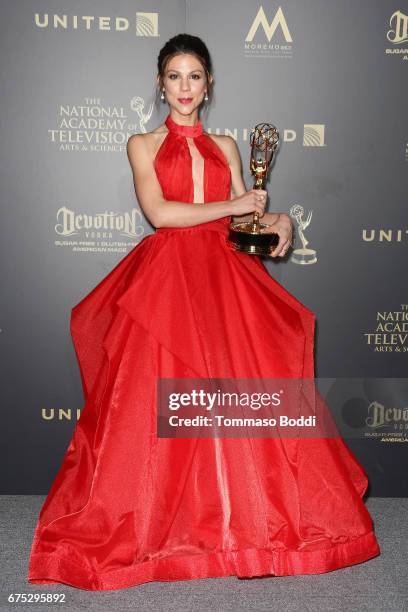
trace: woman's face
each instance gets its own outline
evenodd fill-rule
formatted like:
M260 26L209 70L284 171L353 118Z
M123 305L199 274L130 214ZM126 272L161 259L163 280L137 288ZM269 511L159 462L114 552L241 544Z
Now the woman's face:
M171 107L181 114L186 115L190 114L199 107L205 95L207 88L206 74L202 64L193 54L180 54L170 59L164 72L163 84L165 91L165 97Z

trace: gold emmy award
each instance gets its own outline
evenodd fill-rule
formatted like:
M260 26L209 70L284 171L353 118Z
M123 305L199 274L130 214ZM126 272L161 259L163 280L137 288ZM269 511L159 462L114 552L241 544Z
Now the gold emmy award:
M259 213L254 211L252 221L248 222L237 222L231 223L228 238L230 246L234 249L239 251L243 251L249 254L262 255L269 255L274 247L279 243L279 235L276 233L261 233L261 230L270 226L259 221ZM251 130L250 137L251 152L250 159L250 169L255 178L253 189L264 189L267 172L278 144L279 138L279 134L275 126L267 123L259 123Z

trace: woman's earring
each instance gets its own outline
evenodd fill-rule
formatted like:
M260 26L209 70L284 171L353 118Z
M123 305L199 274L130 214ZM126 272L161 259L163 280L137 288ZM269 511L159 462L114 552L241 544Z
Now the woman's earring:
M165 99L164 92L164 88L161 93L161 100L164 100Z
M207 101L208 101L208 97L207 92L206 90L204 100Z

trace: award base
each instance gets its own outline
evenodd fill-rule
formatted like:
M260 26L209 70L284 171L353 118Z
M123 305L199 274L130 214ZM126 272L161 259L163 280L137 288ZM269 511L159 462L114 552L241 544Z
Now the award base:
M234 223L230 225L228 240L230 247L235 250L245 252L248 254L259 255L270 255L273 249L279 243L279 235L276 233L259 233L259 231L253 231L253 222L244 222L242 223ZM258 223L258 229L268 228L269 224Z
M312 249L303 248L299 248L294 250L291 258L293 263L296 263L302 265L307 265L316 263L317 261L316 251Z

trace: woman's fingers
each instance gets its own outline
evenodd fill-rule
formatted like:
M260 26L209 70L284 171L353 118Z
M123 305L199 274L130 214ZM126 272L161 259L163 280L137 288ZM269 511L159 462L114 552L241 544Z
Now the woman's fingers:
M267 195L266 191L262 190L253 190L254 192L255 201L255 205L260 216L264 216L263 215L265 211Z
M271 224L267 224L267 227L262 228L259 232L269 234L273 233L278 235L279 239L278 244L275 246L270 254L272 256L285 256L288 250L292 246L293 238L293 225L289 216L285 213L279 213L278 219Z
M291 240L288 240L280 236L278 245L273 248L271 254L272 257L280 256L282 257L286 255L287 252L291 245Z

